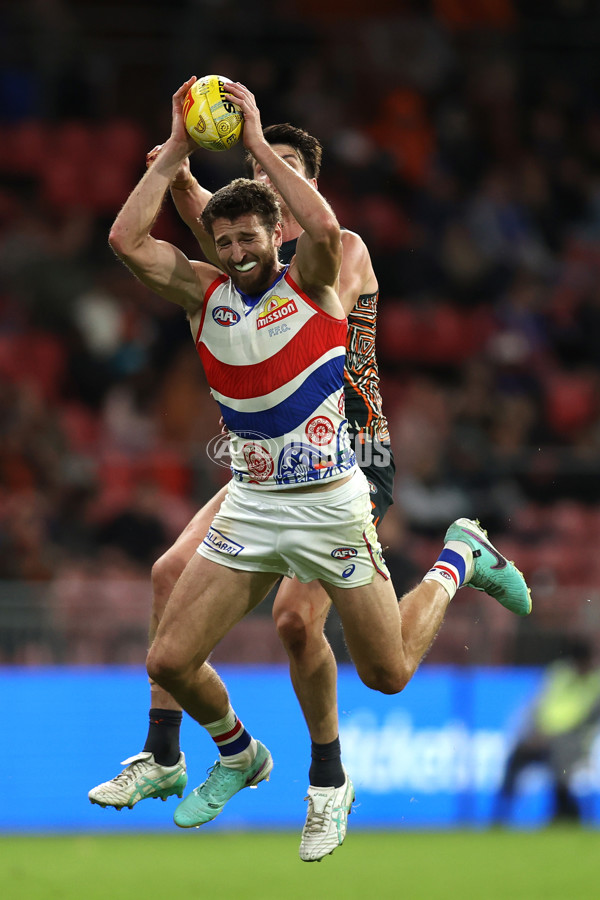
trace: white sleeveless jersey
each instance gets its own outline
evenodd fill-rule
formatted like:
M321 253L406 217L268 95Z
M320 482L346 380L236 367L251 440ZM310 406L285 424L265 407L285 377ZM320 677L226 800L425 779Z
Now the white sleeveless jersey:
M324 312L294 283L286 268L271 287L259 299L241 294L225 274L216 279L206 292L203 312L196 343L213 396L217 401L230 435L231 470L236 480L270 489L296 486L326 479L333 481L347 475L357 465L350 443L344 409L344 368L347 320L337 319Z

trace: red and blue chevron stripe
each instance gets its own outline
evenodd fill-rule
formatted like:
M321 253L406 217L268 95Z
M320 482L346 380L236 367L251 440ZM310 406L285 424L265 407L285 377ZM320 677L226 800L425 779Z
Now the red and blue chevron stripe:
M286 398L268 409L246 412L239 411L228 406L221 400L217 400L227 428L242 438L255 436L259 434L271 438L276 438L293 431L302 423L332 394L340 389L340 380L343 376L345 355L340 355L329 360L306 377L300 387Z
M283 386L302 373L336 345L345 348L347 326L345 321L317 314L310 317L297 334L282 348L272 356L261 362L251 365L236 365L220 361L200 339L198 350L209 383L212 389L229 398L239 400L253 398L267 394Z

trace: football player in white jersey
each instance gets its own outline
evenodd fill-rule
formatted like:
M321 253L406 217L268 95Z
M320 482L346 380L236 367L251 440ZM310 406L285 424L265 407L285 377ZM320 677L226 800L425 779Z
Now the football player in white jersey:
M323 558L312 573L303 569L301 558L286 558L290 571L272 561L268 573L256 557L230 556L215 564L206 550L193 554L165 610L148 658L148 669L155 682L208 730L220 749L220 758L207 781L186 798L176 811L176 822L185 827L209 821L240 788L267 778L272 763L269 752L242 727L231 708L225 687L205 660L214 646L236 621L259 602L281 574L297 573L302 580L320 579L341 616L349 649L361 678L371 687L389 694L403 689L438 630L451 596L464 582L487 591L516 613L529 612L529 593L520 573L504 560L501 578L492 572L499 557L474 523L452 525L447 536L451 542L419 587L402 600L402 617L373 533L368 491L356 490L356 475L350 474L335 482L286 487L278 496L292 495L296 513L319 506L326 514L321 528L331 530L336 504L343 496L345 508L366 501L354 517L358 532L343 545L369 553L373 565L369 580L353 585L339 580ZM200 328L202 301L218 273L206 263L192 263L171 245L156 241L150 232L167 188L194 147L184 131L180 106L191 80L174 95L172 132L159 157L124 206L111 231L111 245L141 281L187 310L194 333ZM335 319L343 314L336 292L341 253L339 227L328 205L305 178L273 151L264 139L254 97L242 85L231 85L229 97L241 106L245 116L244 143L262 172L274 186L302 230L289 272L295 282L325 314ZM203 215L222 268L242 294L260 294L282 273L275 253L281 242L281 224L272 225L261 212L230 215L218 206L215 219ZM346 818L353 798L352 784L346 775L337 795L317 790L311 801L316 817L324 818L334 799ZM150 797L183 792L185 774L175 766L165 768ZM145 752L131 759L121 775L96 789L131 785L152 754ZM319 859L342 841L323 833L302 858ZM89 798L104 805L134 805L124 791L115 801L92 791ZM231 499L233 484L226 502L237 514L247 498ZM270 528L283 527L274 508L270 510ZM221 525L227 518L222 509L214 522ZM170 768L174 782L167 783ZM245 548L243 539L234 543Z

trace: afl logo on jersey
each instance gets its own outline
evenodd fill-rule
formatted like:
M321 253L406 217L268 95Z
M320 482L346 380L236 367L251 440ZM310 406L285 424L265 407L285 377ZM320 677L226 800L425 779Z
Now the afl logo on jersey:
M226 306L218 306L213 310L212 315L213 318L216 323L224 327L229 327L237 324L240 320L240 314L236 311Z

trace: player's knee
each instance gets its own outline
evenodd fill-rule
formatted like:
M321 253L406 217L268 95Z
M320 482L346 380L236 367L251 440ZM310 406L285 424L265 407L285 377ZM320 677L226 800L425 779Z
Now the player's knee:
M300 652L306 645L308 637L308 631L307 626L301 615L294 611L286 609L274 615L276 629L280 638L286 649L291 652Z
M158 642L155 640L148 653L146 661L146 668L149 677L161 687L165 689L169 689L183 680L185 673L180 659L175 655L171 653Z
M384 667L376 666L359 672L359 675L364 684L371 689L387 695L391 695L399 693L405 688L410 679L410 674L403 669L388 669Z
M153 564L151 572L151 579L153 594L155 601L155 605L160 605L163 609L179 578L183 571L185 564L178 553L171 548L167 551Z

